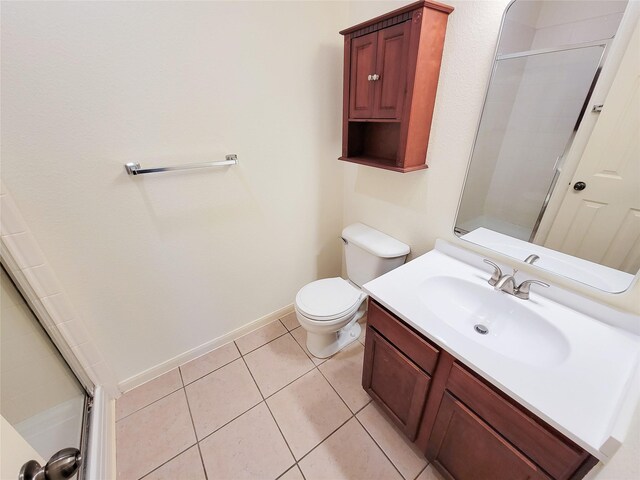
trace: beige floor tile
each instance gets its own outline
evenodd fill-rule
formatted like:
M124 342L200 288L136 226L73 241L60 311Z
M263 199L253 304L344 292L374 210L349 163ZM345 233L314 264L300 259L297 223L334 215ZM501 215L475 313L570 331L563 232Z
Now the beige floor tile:
M162 466L148 475L144 477L144 480L205 480L205 475L197 445L194 446Z
M366 405L371 399L362 387L362 371L364 347L359 342L355 342L318 367L345 402L354 413Z
M179 390L117 422L116 427L116 453L117 477L121 480L138 479L193 445L196 441L184 391Z
M401 480L402 478L382 452L354 417L343 426L304 458L299 464L303 474L307 480L338 480L342 479L349 480L360 479L365 480Z
M309 352L307 348L306 343L307 332L302 327L298 327L290 332L291 334L316 366L323 363L328 359L321 359L314 356Z
M416 479L417 480L444 480L444 477L438 472L435 469L432 465L428 465L423 471Z
M119 420L127 416L161 398L181 388L182 383L178 369L176 368L138 387L127 392L116 401L116 420Z
M291 331L299 327L300 325L297 319L296 312L294 311L279 319L287 329L289 331Z
M369 433L386 454L406 480L413 480L427 464L427 461L417 448L397 429L375 403L372 402L358 413L357 417Z
M287 332L287 330L279 320L277 320L262 327L239 338L236 343L242 355L244 355L266 344Z
M296 459L301 458L343 423L350 418L352 414L319 371L315 369L305 375L267 399L267 403Z
M234 342L231 342L193 360L185 364L180 367L184 384L186 385L223 366L240 357L240 354Z
M263 395L267 397L313 368L313 364L291 335L285 335L252 352L245 356L245 360Z
M294 460L285 442L265 404L261 403L201 442L200 445L207 474L210 479L257 480L275 479L294 464Z
M198 439L201 439L262 401L262 398L247 368L242 359L238 359L189 385L185 388Z

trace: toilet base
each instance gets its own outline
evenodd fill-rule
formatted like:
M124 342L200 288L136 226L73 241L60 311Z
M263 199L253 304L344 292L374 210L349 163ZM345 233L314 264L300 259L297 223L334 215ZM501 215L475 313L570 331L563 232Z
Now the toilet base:
M336 332L330 333L317 333L307 332L307 349L312 355L318 358L326 358L333 355L358 339L362 328L356 320L348 324L344 327ZM358 318L362 316L361 314Z

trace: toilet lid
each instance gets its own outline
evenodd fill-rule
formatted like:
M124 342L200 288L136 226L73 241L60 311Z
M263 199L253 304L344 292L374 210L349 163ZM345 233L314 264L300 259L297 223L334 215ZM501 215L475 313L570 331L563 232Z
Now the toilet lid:
M318 319L325 318L329 319L340 315L354 308L362 298L364 294L362 291L356 288L340 277L317 280L303 287L298 293L296 297L296 306L304 315Z

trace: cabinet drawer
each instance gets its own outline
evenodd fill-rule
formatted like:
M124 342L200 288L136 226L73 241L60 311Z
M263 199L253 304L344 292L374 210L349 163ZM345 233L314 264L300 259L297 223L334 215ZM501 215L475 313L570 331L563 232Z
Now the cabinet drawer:
M559 433L535 419L531 415L524 412L491 388L483 381L457 364L453 364L446 386L450 392L496 430L512 444L525 454L555 479L569 479L586 458L589 454Z
M439 350L430 343L422 338L374 301L370 300L367 317L367 324L374 328L408 357L423 370L429 374L433 375L439 354Z

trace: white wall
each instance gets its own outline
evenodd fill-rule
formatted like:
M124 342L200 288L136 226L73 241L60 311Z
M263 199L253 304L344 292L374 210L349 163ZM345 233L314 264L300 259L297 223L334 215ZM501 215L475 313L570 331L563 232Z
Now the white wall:
M120 382L289 304L300 286L318 277L340 272L342 175L339 163L340 137L342 41L336 30L346 23L346 4L326 2L42 2L2 3L2 178L86 327ZM131 178L124 173L123 163L136 160L146 166L220 159L227 153L238 153L241 165L227 169Z

